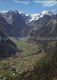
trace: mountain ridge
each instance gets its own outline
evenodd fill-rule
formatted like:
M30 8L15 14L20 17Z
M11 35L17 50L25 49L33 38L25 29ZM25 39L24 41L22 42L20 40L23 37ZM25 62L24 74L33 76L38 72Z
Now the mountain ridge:
M29 23L37 20L41 18L45 15L53 16L54 14L50 11L43 11L39 14L35 14L27 15L22 12L19 12L19 14L21 14L24 18L24 20L27 22L25 23ZM26 17L27 18L25 18L25 17Z
M27 21L26 19L27 22L31 22L37 20L45 15L53 16L54 14L50 11L42 11L41 13L37 14L30 14L32 15L25 14L25 13L20 11L19 13L17 10L11 10L16 13L17 12L22 16L24 17L24 21L26 16ZM10 11L8 11L0 11L0 13L6 13Z

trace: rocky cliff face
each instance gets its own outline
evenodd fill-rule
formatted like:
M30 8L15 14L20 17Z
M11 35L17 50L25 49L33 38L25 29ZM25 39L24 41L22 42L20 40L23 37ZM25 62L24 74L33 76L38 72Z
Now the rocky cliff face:
M13 36L20 36L21 35L20 32L21 32L26 28L28 27L26 23L24 22L23 18L19 13L18 11L7 11L9 12L0 13L1 15L6 21L9 26L8 29L11 28L9 29L13 29L9 32L12 33L14 33L9 35ZM4 28L5 28L5 27L4 26Z

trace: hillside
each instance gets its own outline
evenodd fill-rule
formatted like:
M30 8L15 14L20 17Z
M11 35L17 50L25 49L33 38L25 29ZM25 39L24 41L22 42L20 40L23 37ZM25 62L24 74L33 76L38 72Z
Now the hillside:
M50 53L50 54L48 53L49 55L45 56L45 58L42 59L40 64L38 63L39 61L36 63L34 70L30 72L27 72L23 74L24 75L21 80L32 80L33 79L33 80L38 80L39 79L39 80L54 80L54 79L56 80L57 79L57 46L53 47L53 51L50 50L48 49ZM49 58L47 61L46 60L47 58ZM50 57L51 54L52 56ZM17 80L18 80L18 77ZM46 58L46 57L48 57ZM51 47L50 47L51 48ZM52 54L53 54L53 55ZM49 57L50 57L50 58Z
M9 38L6 36L6 33L9 34L9 32L11 32L12 30L11 28L9 28L10 26L7 23L3 17L0 16L0 58L5 58L11 56L11 55L16 53L16 50L17 48L16 45L11 40L9 40ZM7 29L9 29L7 30ZM5 32L7 32L5 33Z
M0 59L3 58L7 58L11 56L11 55L16 53L17 49L16 45L11 41L9 39L5 34L0 31Z

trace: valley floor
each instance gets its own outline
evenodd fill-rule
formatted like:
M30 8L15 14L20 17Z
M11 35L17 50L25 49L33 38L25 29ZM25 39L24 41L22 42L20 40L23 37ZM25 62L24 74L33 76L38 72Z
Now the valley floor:
M12 55L12 57L0 60L0 78L7 76L5 75L9 75L13 76L19 74L17 73L21 73L25 71L30 70L28 71L32 70L36 62L41 59L44 55L44 52L40 50L42 49L38 46L40 45L38 45L34 42L29 42L24 40L20 41L22 40L13 40L13 42L17 45L18 51L18 53L17 51L15 56Z

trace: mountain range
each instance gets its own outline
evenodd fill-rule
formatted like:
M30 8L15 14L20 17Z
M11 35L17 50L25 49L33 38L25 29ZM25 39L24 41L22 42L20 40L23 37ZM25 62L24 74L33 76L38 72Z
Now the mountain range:
M22 13L24 12L19 12L15 10L12 11L0 11L0 15L4 20L3 19L4 23L5 24L0 24L3 26L1 27L0 28L3 32L4 30L4 33L8 34L10 36L15 36L13 37L19 36L17 37L21 36L20 37L27 35L25 36L29 35L30 35L30 34L33 30L32 26L33 27L38 29L40 25L40 27L41 27L47 24L48 21L52 18L54 18L52 17L56 15L52 14L52 12L50 11L43 11L39 14L35 14L29 15Z
M9 12L12 13L13 11L13 14L16 13L14 14L19 13L24 19L24 21L29 22L27 23L37 20L45 15L53 16L54 14L53 15L51 11L43 11L39 14L33 14L29 15L22 12L19 12L15 10L12 11L1 11L0 10L0 14L4 15L4 17L5 19L7 14L9 14ZM8 23L11 24L11 22ZM8 19L6 19L6 20L7 20Z
M32 71L29 71L31 70L25 72L21 74L17 74L16 71L16 70L14 67L13 70L17 75L14 76L14 78L11 74L11 76L7 76L7 79L5 80L39 80L37 79L42 80L56 80L57 78L57 40L46 40L48 41L44 40L37 40L37 37L46 37L50 38L49 37L53 38L55 37L56 39L57 35L57 14L52 14L51 11L43 11L39 14L35 14L29 15L22 13L24 12L19 12L15 10L11 11L0 11L0 57L1 61L3 57L3 59L13 56L11 55L15 55L15 54L15 53L19 51L16 45L13 41L8 38L11 37L19 37L23 38L26 37L28 38L27 42L32 42L30 41L37 43L35 44L39 45L39 50L40 48L42 52L43 49L43 53L46 55L40 59L42 60L37 61ZM18 56L13 62L14 62L14 64L12 63L13 65L17 65L15 63L15 61L16 59L18 60L23 58L23 55L20 57L18 55L19 55L18 53L17 55L17 56L14 57L17 57ZM24 57L24 60L18 68L18 70L21 65L22 67L22 64L26 61L27 57L26 60ZM28 51L29 53L29 48ZM10 69L11 71L11 68Z

